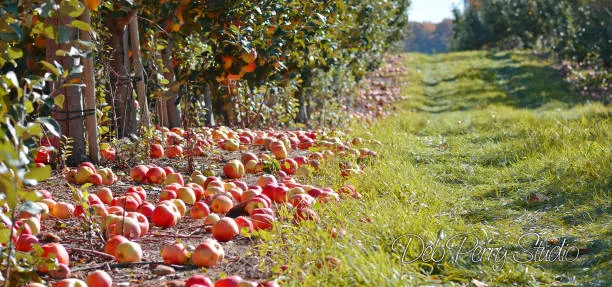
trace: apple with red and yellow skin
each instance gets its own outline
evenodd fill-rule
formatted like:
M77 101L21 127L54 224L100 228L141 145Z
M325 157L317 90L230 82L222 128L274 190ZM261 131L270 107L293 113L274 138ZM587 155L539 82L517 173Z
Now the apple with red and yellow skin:
M231 179L233 179L242 178L244 174L244 166L240 161L236 160L230 160L223 168L225 176Z
M265 185L270 184L277 184L277 181L275 177L269 174L264 174L259 177L257 181L257 185L263 188Z
M112 235L107 241L104 247L104 251L105 253L110 255L115 256L116 250L118 245L124 242L130 241L128 239L121 235Z
M238 140L234 139L228 139L220 143L222 149L230 151L236 151L240 148L240 144Z
M275 221L274 217L268 214L256 214L251 216L252 222L255 230L267 230L272 229L273 225L274 220Z
M167 174L166 179L164 183L164 185L169 185L175 183L181 186L184 186L184 180L181 174L179 173L169 173L171 174Z
M152 144L150 148L150 156L155 159L162 158L164 155L164 151L162 145L158 144Z
M177 158L183 155L183 150L182 146L170 145L171 146L167 146L165 150L165 153L168 158Z
M178 199L172 199L171 201L176 207L178 211L179 215L179 219L186 214L187 210L187 207L184 201L180 199L176 198Z
M56 283L55 287L88 287L87 283L79 279L71 278L66 278L68 279L64 279Z
M99 174L93 174L89 177L88 182L89 182L96 186L101 185L102 183L102 176Z
M192 254L192 261L196 266L203 267L211 267L223 260L225 254L223 249L221 245L217 241L213 239L207 239L200 243L196 248Z
M167 204L160 204L155 207L151 216L151 220L154 225L162 227L171 227L177 225L177 216L179 213L178 209L173 205L171 206ZM174 208L171 207L174 206Z
M242 232L243 229L245 229L249 232L247 233L252 233L253 231L253 224L251 220L247 217L243 216L240 216L236 218L235 221L238 226L239 230Z
M239 201L242 202L246 201L253 198L258 195L262 193L261 192L260 190L252 189L248 189L242 193Z
M193 219L199 219L204 218L210 214L210 210L207 204L201 201L199 201L194 203L190 210L190 217Z
M294 160L290 158L287 158L282 160L278 163L280 164L281 170L290 175L293 175L297 169L298 167L298 163Z
M283 159L287 158L287 150L283 142L279 141L272 141L269 146L270 150L274 156L278 159Z
M89 182L90 177L95 174L96 174L94 170L90 167L85 165L78 168L76 173L75 176L75 183L78 184L83 184Z
M100 188L97 193L97 195L101 201L105 204L109 204L111 203L113 199L113 195L111 190L109 188L103 187L105 188Z
M26 225L28 225L31 231L31 235L37 236L39 233L41 229L41 225L40 220L39 218L34 216L35 217L30 217L18 220L23 224Z
M147 174L149 170L148 166L142 165L137 165L137 166L131 169L130 172L130 177L135 181L140 183L145 181L147 178Z
M72 204L64 202L58 202L50 208L50 212L52 216L53 216L60 219L64 219L64 220L69 218L73 215L75 208Z
M42 246L41 247L43 251L42 257L45 258L56 258L58 263L60 264L64 264L68 266L70 262L69 255L67 251L63 245L58 243L49 243ZM47 268L42 266L41 271L46 272Z
M138 194L135 192L128 192L130 193L126 193L125 196L126 198L129 197L134 200L135 200L137 204L136 209L141 205L143 201L139 194ZM112 202L111 203L112 205Z
M121 243L117 246L115 255L116 259L119 263L125 263L140 262L142 259L142 251L141 247L138 243L130 241L126 241Z
M148 171L146 175L147 178L150 183L156 184L160 184L164 183L166 178L166 174L165 170L159 167L153 167L148 170Z
M262 194L266 195L267 196L272 199L273 197L274 190L278 187L278 184L274 183L267 183L262 189Z
M212 200L210 206L210 210L215 213L224 214L228 212L233 206L233 204L232 199L228 196L224 194L222 194L215 196Z
M315 199L311 196L307 194L295 194L289 198L289 203L290 203L295 207L299 209L300 208L304 208L308 207L314 203Z
M264 199L255 197L255 198L250 199L247 203L244 208L245 211L250 215L253 211L254 210L258 208L264 208L268 207L268 204Z
M109 147L105 149L101 149L101 153L104 158L112 162L116 160L116 151L113 147Z
M160 192L160 199L161 201L168 200L176 199L177 198L177 194L176 191L167 189L165 189Z
M141 213L137 212L128 212L127 215L128 216L136 220L137 221L140 228L140 236L143 236L148 232L149 228L149 222L146 216Z
M97 170L97 173L102 176L102 184L107 185L111 185L117 181L117 177L110 168L103 168Z
M191 188L194 192L195 196L195 201L199 201L203 197L205 192L204 188L200 185L196 183L190 182L192 183L188 183L184 186Z
M92 272L87 275L86 282L88 287L112 287L112 282L113 282L111 277L109 274L102 270L97 270Z
M277 203L280 203L288 201L288 197L287 195L289 188L288 188L285 186L278 186L274 188L272 192L272 200Z
M221 242L226 242L231 240L235 236L239 234L239 229L236 223L233 218L228 217L224 217L218 221L213 225L212 232L213 238Z
M205 186L206 179L208 179L203 175L201 174L191 175L191 182L195 183L203 187Z
M259 161L258 157L253 153L249 152L246 152L241 155L241 162L245 164L249 161L252 160L257 161L255 162Z
M185 287L190 287L194 286L201 287L214 287L213 283L212 283L211 279L203 275L194 275L189 278L189 279L185 281Z
M180 243L173 243L173 244L162 247L161 254L164 263L169 264L173 264L184 265L188 260L188 252L184 244Z
M229 276L222 279L217 280L215 283L215 287L237 287L243 280L240 276L236 275L231 275L233 276Z
M211 176L207 177L203 185L201 185L205 188L208 188L209 184L213 183L211 182L216 182L222 186L223 186L224 183L223 182L221 179L215 176Z
M177 190L177 198L182 200L185 203L190 205L195 203L196 201L196 197L195 193L193 189L189 187L182 187Z

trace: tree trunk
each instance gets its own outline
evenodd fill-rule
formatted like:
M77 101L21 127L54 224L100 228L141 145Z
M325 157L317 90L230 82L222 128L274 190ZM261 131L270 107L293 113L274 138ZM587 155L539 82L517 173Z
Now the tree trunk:
M172 55L169 41L166 47L162 53L162 58L164 66L164 77L170 82L169 87L169 94L167 100L165 101L167 113L168 121L167 123L169 128L177 127L181 127L181 113L179 104L178 100L179 96L175 85L176 79L173 66L172 59Z
M99 163L99 150L97 126L96 104L94 71L93 60L93 55L89 55L89 57L82 59L83 61L84 68L82 76L83 82L86 85L83 92L85 103L85 109L87 110L85 118L88 146L90 160L95 163ZM81 16L81 21L91 25L90 13L88 9L86 9ZM80 39L88 42L92 40L91 35L87 32L80 31Z
M297 119L299 123L304 123L304 124L308 122L309 118L307 107L307 102L306 91L310 86L310 77L308 74L302 73L302 77L303 81L302 84L297 92L298 94L299 104L298 115Z
M108 26L113 28L112 35L110 40L113 51L113 70L111 73L111 88L114 92L114 111L117 121L116 125L117 129L117 134L119 138L125 137L131 134L137 134L136 111L132 96L129 66L128 45L127 47L128 40L126 26L116 19L111 19Z
M68 111L64 115L67 120L63 134L65 134L73 140L72 145L71 153L67 160L67 165L72 166L76 166L87 159L85 148L85 140L84 133L82 91L80 87L76 86L67 86L61 89L66 97L65 106ZM60 23L63 27L63 33L67 33L66 38L70 40L77 40L77 31L69 25L72 19L68 17L62 17ZM70 71L75 64L75 59L69 56L60 57L61 63L65 71ZM66 51L70 50L71 44L67 42L59 44L59 49ZM67 78L65 82L70 82L74 79L78 78L82 75L72 75Z
M213 114L212 99L211 84L207 83L204 91L205 109L206 107L205 116L205 125L211 127L215 125L214 117Z
M141 59L140 46L139 34L138 25L138 20L135 16L128 26L130 35L132 54L133 59L132 60L134 68L136 80L137 96L140 107L141 115L141 125L148 129L151 125L148 107L148 103L145 86L144 79L143 67Z

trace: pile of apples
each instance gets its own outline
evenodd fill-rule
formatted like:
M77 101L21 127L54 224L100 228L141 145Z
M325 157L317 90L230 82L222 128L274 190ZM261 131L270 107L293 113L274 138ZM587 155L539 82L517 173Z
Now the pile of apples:
M82 162L77 169L68 169L66 172L66 178L70 183L81 184L90 183L94 185L112 185L117 181L117 177L110 168L102 168L98 169L90 162Z

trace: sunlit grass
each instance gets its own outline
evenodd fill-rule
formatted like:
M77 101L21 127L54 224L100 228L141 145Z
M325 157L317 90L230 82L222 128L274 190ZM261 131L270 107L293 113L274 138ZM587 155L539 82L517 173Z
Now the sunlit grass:
M317 206L322 222L277 228L271 239L260 246L277 264L263 268L277 272L280 265L288 264L288 270L281 275L290 277L289 285L314 286L406 286L437 283L462 284L474 279L494 285L604 285L610 281L610 194L612 183L612 129L609 119L611 108L598 103L588 103L570 93L558 74L544 62L522 52L492 55L485 52L468 52L433 56L408 54L405 62L410 71L403 79L403 92L411 98L402 104L396 115L368 127L354 125L354 135L381 140L382 146L375 146L379 157L367 170L367 175L348 179L365 197L360 201L348 200L338 204ZM515 263L508 259L503 266L498 262L473 262L466 256L453 260L448 256L439 263L417 260L411 263L402 262L403 249L392 245L395 239L406 234L416 234L433 244L437 238L445 239L464 233L488 239L487 245L516 250L521 235L536 231L543 239L568 238L585 253L573 262L543 262ZM313 183L339 188L345 182L331 163ZM317 268L317 263L324 261L325 256L334 256L342 262L338 268ZM344 237L333 239L327 231L330 227L343 228L348 232ZM527 198L535 193L545 195L542 202L529 203ZM413 248L404 259L408 261L415 256Z

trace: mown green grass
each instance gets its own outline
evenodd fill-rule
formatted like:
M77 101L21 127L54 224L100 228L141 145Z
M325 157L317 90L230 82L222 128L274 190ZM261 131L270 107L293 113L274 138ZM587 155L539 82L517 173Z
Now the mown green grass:
M456 285L470 284L475 279L493 286L505 285L532 286L553 285L571 286L576 285L605 286L612 282L609 248L611 235L612 140L610 118L611 108L600 103L590 103L571 93L557 71L549 67L549 63L523 52L513 52L493 54L485 52L466 52L431 56L406 54L406 65L411 72L398 80L403 84L402 92L410 97L394 116L367 127L355 125L353 135L381 140L382 145L376 147L379 157L367 170L367 175L348 179L365 197L361 200L347 200L338 204L317 206L322 221L316 224L305 223L297 227L279 226L259 248L266 255L275 263L261 267L278 273L280 265L287 264L288 268L282 275L290 285L311 286L371 286ZM475 260L464 254L455 259L447 254L441 262L402 262L403 249L401 245L393 245L394 240L406 234L416 234L432 244L440 237L442 243L459 234L469 234L485 240L488 247L501 247L511 254L520 249L518 242L522 235L531 232L539 234L543 240L557 238L581 249L577 260L570 262L537 262L517 263L509 258L505 261ZM331 166L314 179L314 183L338 187L347 182L338 176L336 166ZM338 257L342 263L337 269L315 267L326 256ZM342 226L347 232L346 236L334 240L325 229ZM540 202L528 203L528 196L538 193L547 196ZM404 259L414 259L419 250L412 247Z

